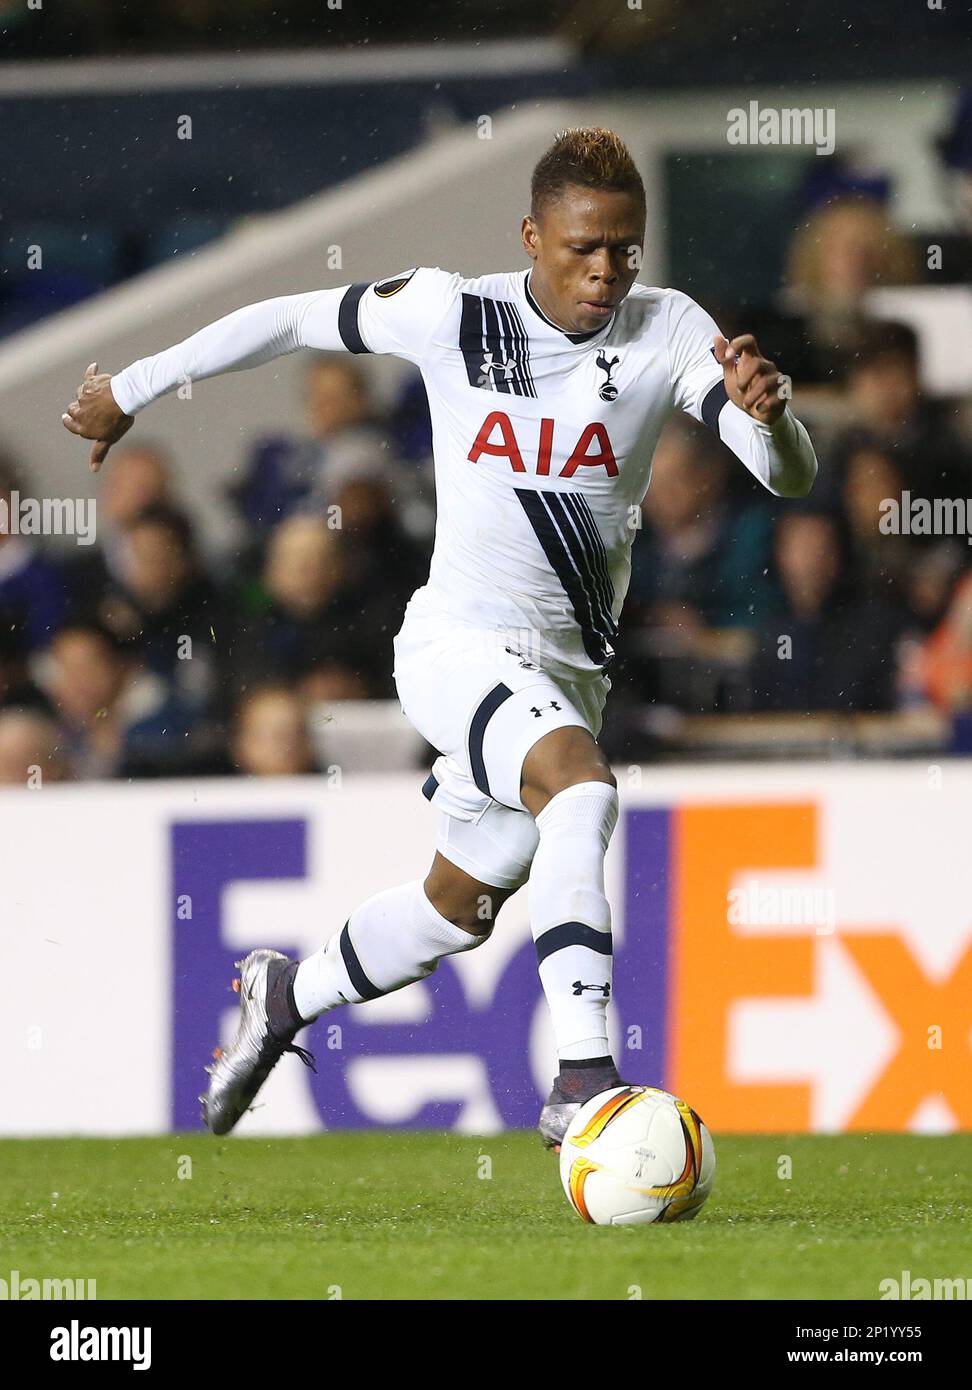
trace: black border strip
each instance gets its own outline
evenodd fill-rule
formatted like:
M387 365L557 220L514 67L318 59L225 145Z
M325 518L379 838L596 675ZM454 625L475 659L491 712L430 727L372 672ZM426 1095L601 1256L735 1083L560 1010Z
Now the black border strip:
M359 282L349 286L340 304L338 316L338 328L341 339L348 351L358 354L371 353L361 336L358 325L358 305L365 291L369 288L370 282Z
M729 399L724 381L717 381L710 389L703 400L700 410L701 417L706 426L719 436L719 429L718 422L722 409Z

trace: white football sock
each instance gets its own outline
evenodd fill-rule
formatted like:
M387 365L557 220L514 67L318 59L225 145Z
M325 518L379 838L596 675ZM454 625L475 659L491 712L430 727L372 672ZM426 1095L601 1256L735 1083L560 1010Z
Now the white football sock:
M488 933L476 936L451 923L437 911L425 893L423 879L382 891L368 899L352 913L345 926L299 966L294 979L294 1000L300 1016L307 1021L342 1004L359 1002L384 995L431 974L440 957L475 948L488 938Z
M531 929L537 946L539 973L550 1010L559 1059L565 1061L610 1055L607 1028L607 1010L612 978L611 912L604 890L604 856L619 815L618 791L607 783L592 781L571 785L554 796L535 819L540 836L529 879Z

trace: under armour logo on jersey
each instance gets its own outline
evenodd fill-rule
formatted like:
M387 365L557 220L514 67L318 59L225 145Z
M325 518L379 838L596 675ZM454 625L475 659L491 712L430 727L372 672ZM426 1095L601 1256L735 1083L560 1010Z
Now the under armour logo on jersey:
M485 354L481 368L480 384L486 389L496 389L494 373L502 373L502 380L512 380L514 370L518 364L515 356L508 357L505 361L497 362L493 360L493 353L490 351Z
M621 361L617 355L608 361L603 352L599 351L595 365L607 374L606 379L599 387L598 392L601 399L607 402L615 401L619 393L619 388L610 380L614 367Z
M537 717L541 717L544 708L557 710L561 710L561 706L557 702L552 700L548 705L542 708L535 707L531 707L531 712Z
M573 983L572 990L574 996L580 996L584 991L601 992L606 1000L610 998L610 992L611 988L610 983L598 984L586 984L578 980Z

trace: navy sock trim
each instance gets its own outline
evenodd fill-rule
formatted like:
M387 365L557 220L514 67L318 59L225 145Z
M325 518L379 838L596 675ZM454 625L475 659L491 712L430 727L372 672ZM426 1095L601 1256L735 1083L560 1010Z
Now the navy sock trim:
M600 954L611 956L613 949L612 934L578 922L569 922L555 927L541 934L536 943L538 965L556 951L575 945L585 946Z
M376 987L366 975L357 956L350 938L347 922L342 930L339 943L343 959L352 985L356 992L362 996L362 1000L368 1000L381 997L383 991Z

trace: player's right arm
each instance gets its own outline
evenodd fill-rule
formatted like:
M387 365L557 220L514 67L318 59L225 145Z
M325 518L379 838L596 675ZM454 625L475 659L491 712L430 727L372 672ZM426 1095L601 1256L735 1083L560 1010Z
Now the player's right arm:
M418 364L454 290L458 278L438 269L423 268L389 279L270 299L241 308L209 325L173 347L133 363L117 374L97 373L97 363L88 367L76 397L61 418L69 432L94 441L90 457L91 468L97 471L111 446L130 428L138 411L181 384L232 371L244 370L304 348L333 351L394 353Z

